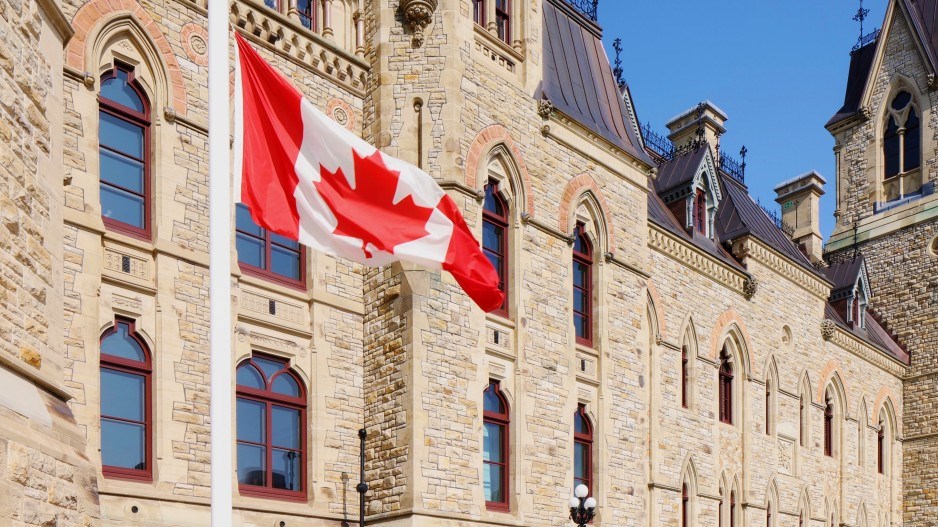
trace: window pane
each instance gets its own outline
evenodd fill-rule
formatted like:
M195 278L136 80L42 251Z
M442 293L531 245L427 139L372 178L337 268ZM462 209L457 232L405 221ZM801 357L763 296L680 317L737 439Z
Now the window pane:
M100 93L102 97L142 113L145 108L142 100L127 82L128 75L126 71L121 70L117 70L116 76L102 81Z
M920 130L918 117L914 109L910 109L908 118L905 125L906 129L904 140L905 153L904 154L904 165L903 170L908 171L920 167ZM906 194L916 191L918 189L912 189L904 189Z
M498 255L486 249L483 252L489 261L496 270L500 278L502 277L502 258Z
M268 380L277 372L284 368L284 363L256 356L252 360L252 362L261 369Z
M272 406L272 421L271 425L272 445L292 449L300 449L300 413L298 410L286 408L278 406Z
M574 307L574 311L581 313L585 313L588 305L588 295L586 291L579 289L575 289L573 293Z
M277 0L264 0L264 4L268 7L272 9L278 9L279 4Z
M236 245L239 262L259 268L265 268L265 248L263 240L259 240L255 238L238 233L236 237Z
M266 466L265 462L266 452L266 448L252 445L238 444L237 449L238 479L240 483L249 485L266 486Z
M582 480L588 479L588 461L589 449L587 444L576 442L574 446L574 478Z
M142 127L102 111L100 115L100 124L99 139L100 143L128 155L139 159L143 159L143 141L144 135Z
M504 462L505 460L503 449L503 444L504 426L493 423L485 423L483 433L483 457L484 461Z
M483 481L485 500L491 502L497 502L501 503L505 502L504 489L502 484L504 467L488 463L484 463L483 468Z
M300 261L299 252L283 248L273 245L271 248L271 271L279 275L295 280L300 280Z
M589 424L585 416L578 410L574 416L574 429L575 433L580 434L590 434L590 429Z
M295 251L299 251L300 245L298 242L285 237L275 233L271 232L270 234L271 242L278 245L291 249Z
M500 254L502 251L502 241L504 234L504 228L501 227L489 222L483 222L483 247Z
M505 409L501 400L495 392L494 386L490 385L490 387L483 392L483 401L484 411L501 414L505 413Z
M573 267L573 282L575 286L583 288L587 287L589 275L589 267L587 264L579 262L574 262Z
M900 170L899 163L899 151L900 147L898 133L898 128L894 119L890 117L884 139L885 176L890 177L898 174Z
M236 229L254 236L264 238L264 230L256 224L254 222L251 216L250 210L245 204L238 203L236 206Z
M102 418L101 423L101 442L102 464L108 466L132 469L146 469L145 450L145 429L143 425L120 422Z
M102 148L100 151L100 179L137 193L144 193L144 165L140 162L114 153Z
M581 314L574 314L574 321L576 336L582 338L587 338L588 334L588 320L586 316Z
M287 374L280 374L274 381L272 385L272 391L279 394L294 397L299 397L301 393L300 392L299 386L294 378Z
M125 323L118 323L116 332L104 338L101 344L101 353L108 355L135 361L146 362L146 356L139 343L128 334L129 326Z
M266 412L266 407L265 403L239 398L237 400L237 439L240 441L247 441L261 443L265 442Z
M309 29L314 29L312 26L312 21L311 0L297 0L297 11L299 12L301 21L303 26Z
M144 204L144 199L140 196L135 195L112 187L102 182L100 187L101 193L100 197L103 217L109 218L141 229L145 227L144 220L145 213Z
M237 385L263 390L266 389L265 381L254 366L246 364L237 369Z
M290 490L301 490L301 475L300 457L299 452L288 450L273 449L272 470L273 472L272 481L273 488Z
M900 110L904 108L911 100L911 96L908 92L902 91L897 94L892 103L892 108L896 110Z
M101 415L142 422L145 418L145 380L144 376L109 369L101 368Z

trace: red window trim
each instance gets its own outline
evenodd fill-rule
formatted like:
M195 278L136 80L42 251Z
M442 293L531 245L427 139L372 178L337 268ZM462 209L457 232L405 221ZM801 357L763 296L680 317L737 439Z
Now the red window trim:
M722 423L733 425L733 385L734 373L728 354L724 348L721 354L721 362L718 375L719 391L719 418Z
M879 424L879 428L877 432L877 468L878 474L885 474L885 427L882 421Z
M574 237L580 238L585 246L588 252L583 253L573 250L573 262L585 265L587 270L586 282L585 287L579 288L574 283L573 287L574 293L579 289L586 293L586 310L580 313L586 320L585 336L576 335L576 343L592 348L593 342L592 336L593 332L593 277L592 268L593 264L592 257L593 249L589 239L583 232L583 224L579 223L574 230ZM574 315L578 313L574 310Z
M267 457L265 461L266 470L265 481L272 482L272 452L274 447L271 442L272 416L271 409L273 405L299 410L300 416L300 439L299 443L300 461L300 490L277 489L267 486L248 485L238 482L238 493L246 496L302 502L307 502L307 435L306 431L308 424L306 418L307 413L306 390L303 382L291 369L288 362L281 358L254 352L250 358L238 364L237 369L252 362L255 356L282 363L284 368L272 375L269 382L259 366L253 365L261 375L268 387L264 391L236 384L236 398L260 402L266 404L265 417L265 437L267 442L263 443ZM300 396L295 398L273 393L269 388L279 375L290 375L300 388ZM241 441L235 436L236 456L238 443L260 445L260 443Z
M504 501L486 501L486 510L506 511L510 510L510 479L509 475L510 471L510 408L506 399L500 389L500 382L495 380L491 380L485 391L487 391L494 388L494 392L504 406L505 411L503 414L487 411L483 411L483 423L493 423L503 428L502 441L502 450L504 454L504 462L482 462L486 464L500 465L503 469L501 482L503 490Z
M587 453L585 467L586 478L578 480L574 472L574 488L581 483L586 485L592 496L597 495L593 486L593 425L587 413L584 404L579 404L576 413L582 418L588 429L588 433L579 433L574 430L574 444L582 444L586 446Z
M140 362L105 354L101 351L99 358L99 369L107 369L129 373L144 377L144 426L145 454L146 469L131 469L104 465L102 456L102 474L108 478L122 479L149 482L153 480L153 462L152 441L154 425L152 414L152 354L145 341L137 334L134 320L126 317L117 316L113 326L104 332L99 339L99 350L104 350L101 346L106 338L117 333L120 324L128 325L127 334L138 343L143 351L146 359L142 366ZM106 418L122 420L101 414L98 419Z
M682 346L681 365L681 402L682 408L688 408L689 404L688 398L689 378L688 364L689 362L687 346Z
M499 35L499 39L507 44L511 44L512 31L511 30L511 9L510 0L503 0L505 8L504 10L498 8L500 0L495 0L496 22L496 27L500 19L504 19L504 35Z
M705 215L706 207L706 199L704 191L701 189L697 189L694 199L694 226L696 230L702 234L706 234L706 219Z
M501 257L502 264L500 269L496 269L500 282L500 289L504 295L503 304L492 313L509 319L509 274L510 263L508 245L508 229L509 221L507 216L508 204L499 191L499 185L497 181L491 180L486 184L486 188L491 187L492 196L500 203L504 214L500 215L483 207L483 222L494 226L502 231L501 242L497 255ZM483 247L483 251L489 251L489 249Z
M144 112L139 112L99 95L98 94L99 112L103 112L142 127L144 132L143 158L144 172L143 190L144 212L144 228L139 228L129 224L103 216L102 209L102 219L107 229L146 241L152 241L152 219L151 145L151 126L150 115L151 107L148 97L136 81L133 67L115 60L114 66L100 77L100 83L116 77L118 69L127 73L127 83L139 96L144 106ZM100 119L99 121L98 145L100 150ZM99 167L99 190L101 184ZM116 188L121 188L114 185L108 184Z
M689 517L690 513L689 508L689 497L687 485L685 482L682 486L682 519L681 521L682 527L689 527Z
M243 262L238 257L238 264L240 269L243 273L295 289L303 291L307 291L306 273L307 269L306 264L307 257L305 244L299 243L299 280L294 280L290 278L279 274L269 269L260 268ZM271 232L263 227L257 226L264 231L264 260L269 267L271 263L272 247L276 243L271 240ZM261 239L253 234L238 230L236 223L235 228L235 237L239 232L256 239ZM242 205L237 203L236 207Z
M833 404L828 396L824 412L824 454L829 457L833 457Z
M480 26L485 27L486 19L486 0L473 0L473 17L474 23ZM477 19L475 10L478 5L479 15Z

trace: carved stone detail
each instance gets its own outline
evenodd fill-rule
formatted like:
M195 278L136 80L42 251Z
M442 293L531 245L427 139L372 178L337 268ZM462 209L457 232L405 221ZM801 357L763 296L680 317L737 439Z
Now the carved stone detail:
M858 115L864 120L869 120L873 114L872 107L868 105L859 108Z
M757 292L758 288L758 281L755 277L751 276L745 279L743 285L743 294L747 300L751 300Z
M836 326L832 320L826 319L821 321L820 326L822 338L826 341L830 340L833 337Z
M938 77L933 73L927 74L927 86L929 91L933 91L938 89Z
M413 38L412 42L415 47L421 47L425 39L423 31L428 26L437 7L437 0L403 0L400 7L404 21L413 33Z
M537 106L537 111L538 115L545 119L548 119L554 110L554 106L551 101L545 98L538 101Z

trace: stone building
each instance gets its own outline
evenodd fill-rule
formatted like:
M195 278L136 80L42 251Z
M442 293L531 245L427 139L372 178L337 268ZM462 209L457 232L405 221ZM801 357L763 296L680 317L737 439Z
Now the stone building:
M927 193L936 178L929 156L914 169L903 153L889 184L877 179L889 162L870 143L877 133L910 150L910 107L921 123L935 127L929 91L932 25L919 1L894 0L881 37L853 54L846 106L829 125L838 142L838 228L823 253L817 206L826 180L812 171L777 186L783 218L775 221L747 194L745 166L719 149L728 116L707 101L667 122L668 138L638 127L628 87L618 82L604 50L594 2L567 0L235 0L229 4L231 24L322 110L384 151L422 167L457 201L502 274L507 303L493 314L481 313L448 275L402 264L372 269L302 248L255 226L241 207L232 207L233 358L237 366L235 526L339 525L356 520L359 427L367 427L368 520L370 525L566 525L571 488L585 482L598 501L596 525L802 527L927 525L935 511L934 478L934 359L934 223ZM3 284L0 418L0 524L206 526L209 522L209 420L206 0L3 0L0 46L2 89ZM910 100L894 111L879 107L904 89ZM875 125L895 113L895 133ZM905 282L884 273L902 268Z

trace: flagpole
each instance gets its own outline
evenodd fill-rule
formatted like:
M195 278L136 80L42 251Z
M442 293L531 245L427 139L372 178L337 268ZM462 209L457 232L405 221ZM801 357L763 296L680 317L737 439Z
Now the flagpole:
M229 158L229 61L228 0L209 0L208 17L209 179L209 206L210 348L211 490L211 527L229 527L232 523L232 444L232 356L230 348L232 339L231 320L231 227L230 223L231 201Z

